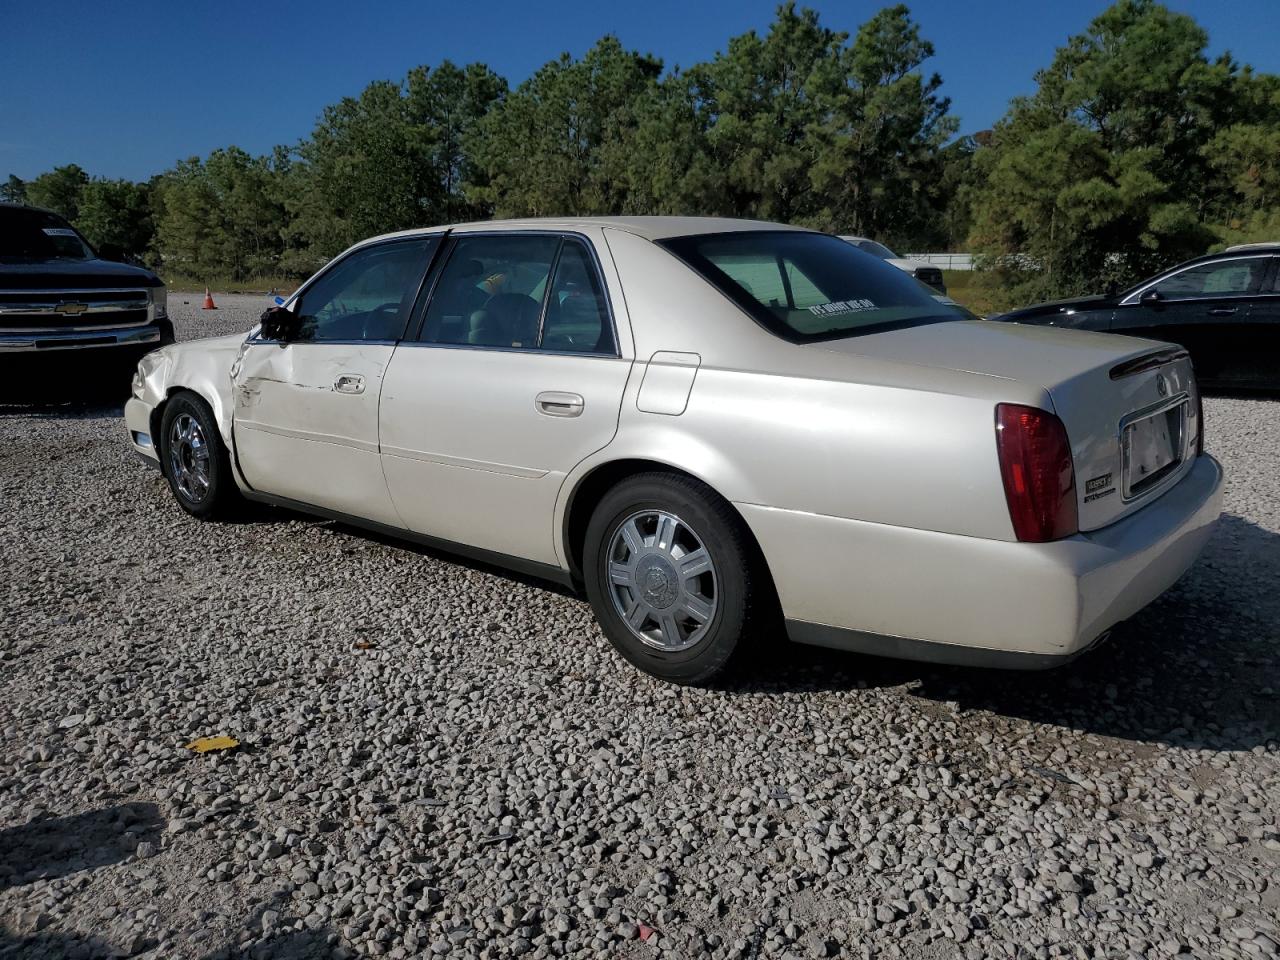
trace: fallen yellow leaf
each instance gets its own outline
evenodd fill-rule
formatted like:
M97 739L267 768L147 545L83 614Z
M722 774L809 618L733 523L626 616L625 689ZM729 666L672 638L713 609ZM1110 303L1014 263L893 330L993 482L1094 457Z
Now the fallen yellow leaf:
M239 746L239 741L232 737L224 735L219 735L199 738L185 745L187 749L201 754L212 751L229 750Z

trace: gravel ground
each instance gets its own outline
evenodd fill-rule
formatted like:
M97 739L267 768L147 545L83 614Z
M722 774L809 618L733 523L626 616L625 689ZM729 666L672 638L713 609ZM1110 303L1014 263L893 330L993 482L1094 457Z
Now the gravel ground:
M1051 674L1015 675L898 663L780 645L767 661L715 691L667 687L628 668L609 648L582 600L515 577L286 512L264 511L237 525L201 525L179 512L161 479L128 456L116 404L0 407L0 957L610 956L615 957L1257 957L1275 954L1280 936L1280 706L1280 401L1209 399L1209 446L1230 472L1225 519L1191 575L1095 653ZM171 296L182 338L247 328L266 298L220 298L220 312L200 313L198 296ZM240 738L238 751L195 755L182 745L212 733Z

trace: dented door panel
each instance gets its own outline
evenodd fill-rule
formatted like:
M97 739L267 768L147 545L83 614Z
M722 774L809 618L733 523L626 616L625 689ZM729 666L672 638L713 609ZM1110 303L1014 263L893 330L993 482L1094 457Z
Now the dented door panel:
M384 371L395 348L393 344L299 343L250 342L234 381L234 427L237 457L247 482L256 490L396 526L402 525L392 504L383 477L378 448L378 403Z

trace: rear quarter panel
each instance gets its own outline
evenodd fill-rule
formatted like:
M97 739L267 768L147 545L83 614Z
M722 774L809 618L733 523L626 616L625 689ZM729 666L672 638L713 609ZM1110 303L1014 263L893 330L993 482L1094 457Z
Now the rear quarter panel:
M614 459L635 458L664 462L699 477L731 501L876 523L1007 540L1013 538L995 450L994 405L1001 400L1048 406L1044 390L979 374L888 361L793 344L768 333L680 261L649 240L608 229L608 245L616 262L635 340L638 366L624 397L616 440L570 473L566 491L594 467ZM701 359L685 409L678 415L644 412L636 400L645 364L663 350L697 354Z

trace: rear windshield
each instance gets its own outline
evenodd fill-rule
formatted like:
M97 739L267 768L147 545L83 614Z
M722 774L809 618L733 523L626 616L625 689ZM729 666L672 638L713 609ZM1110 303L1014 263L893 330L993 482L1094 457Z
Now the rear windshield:
M930 290L903 271L835 236L799 231L750 231L674 238L660 242L737 303L767 329L788 340L800 342L840 338L883 329L971 318L965 311L934 299Z
M0 260L18 261L85 260L93 258L92 252L76 232L64 219L39 209L0 208Z

